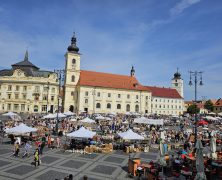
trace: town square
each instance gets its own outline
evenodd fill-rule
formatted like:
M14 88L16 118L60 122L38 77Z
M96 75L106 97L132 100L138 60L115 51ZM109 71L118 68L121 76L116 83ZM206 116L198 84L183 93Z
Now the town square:
M11 0L0 4L0 116L0 180L18 180L22 179L33 180L107 180L112 179L123 180L128 179L161 180L182 179L199 180L222 179L222 80L219 74L222 66L221 61L221 40L220 33L222 29L220 21L222 9L221 2L217 0L213 2L206 0L146 0L136 1L130 0L108 1L96 0L43 1Z

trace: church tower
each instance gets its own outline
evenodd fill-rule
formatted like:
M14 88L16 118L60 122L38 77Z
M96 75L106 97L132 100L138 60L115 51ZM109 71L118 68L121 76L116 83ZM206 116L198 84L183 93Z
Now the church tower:
M181 75L178 71L178 67L177 70L177 72L175 73L173 78L171 82L173 90L174 89L176 89L181 96L182 97L184 98L183 82L183 80L181 77Z
M64 111L70 111L75 112L76 108L76 99L77 95L76 86L78 82L80 75L80 56L79 49L76 44L77 41L74 33L72 38L71 39L71 44L72 45L68 46L67 51L65 55L65 81L64 85L65 89L64 100Z

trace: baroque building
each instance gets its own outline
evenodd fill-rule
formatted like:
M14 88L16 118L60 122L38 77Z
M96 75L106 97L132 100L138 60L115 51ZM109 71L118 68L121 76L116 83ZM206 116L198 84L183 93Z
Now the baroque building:
M71 40L71 44L67 49L65 56L65 72L64 95L64 111L70 111L78 113L85 112L90 113L107 113L114 112L118 113L135 112L146 114L155 114L178 115L182 114L184 109L183 88L183 80L177 69L171 82L173 88L163 88L143 85L136 79L134 66L130 71L130 75L122 75L98 72L83 70L80 69L81 60L79 50L76 43L76 38L74 34Z
M29 61L28 53L26 50L25 56L23 61L13 64L11 69L5 69L0 71L0 112L5 112L10 111L28 113L47 113L48 111L52 112L56 111L58 106L57 102L58 94L58 85L57 74L53 72L41 70L36 66Z

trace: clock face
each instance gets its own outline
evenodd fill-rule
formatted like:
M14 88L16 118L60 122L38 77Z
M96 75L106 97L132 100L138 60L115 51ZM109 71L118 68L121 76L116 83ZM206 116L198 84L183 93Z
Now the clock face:
M178 86L178 83L175 83L175 86Z

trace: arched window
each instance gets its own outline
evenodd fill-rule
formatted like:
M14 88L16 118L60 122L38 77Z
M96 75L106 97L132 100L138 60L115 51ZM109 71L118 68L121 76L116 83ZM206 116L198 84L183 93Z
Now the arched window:
M72 75L71 80L73 82L75 82L75 77L76 76Z
M36 104L34 107L34 112L38 112L38 106Z
M96 106L96 108L99 108L97 109L101 108L101 104L99 103L97 103Z
M135 112L139 112L139 105L136 105L135 108Z
M73 65L76 64L76 60L74 59L72 59L72 63Z
M130 110L130 105L128 103L126 106L126 111L129 112Z
M121 105L119 104L117 104L117 109L121 109Z
M69 108L69 111L74 112L74 106L72 104Z
M107 109L111 109L111 104L109 102L107 105Z

